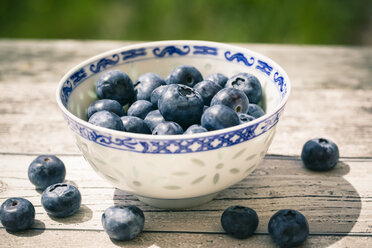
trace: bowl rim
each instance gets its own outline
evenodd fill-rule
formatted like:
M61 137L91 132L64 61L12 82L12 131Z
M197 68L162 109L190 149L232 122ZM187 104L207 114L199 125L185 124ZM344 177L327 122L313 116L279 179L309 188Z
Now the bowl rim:
M185 140L189 139L202 138L219 135L250 127L269 119L284 108L287 102L291 92L291 82L289 77L285 70L277 63L270 58L262 54L241 46L219 42L199 40L164 40L160 41L140 42L133 44L123 46L100 53L82 61L68 70L59 81L56 91L56 98L57 104L64 114L70 119L92 130L96 130L101 133L109 134L116 137L123 137L136 139L160 141L163 140ZM287 92L278 105L273 108L273 110L258 118L252 121L245 123L222 129L199 133L190 134L168 135L156 135L135 133L110 129L94 125L72 114L63 104L61 98L61 92L64 84L69 77L79 69L93 62L110 55L126 50L139 49L137 48L171 45L169 44L176 45L211 45L221 48L241 51L263 59L276 67L284 78L286 83L286 88Z

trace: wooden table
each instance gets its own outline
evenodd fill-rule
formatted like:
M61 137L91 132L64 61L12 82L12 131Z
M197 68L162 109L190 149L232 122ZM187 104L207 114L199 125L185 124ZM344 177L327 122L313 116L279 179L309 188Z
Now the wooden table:
M25 197L34 204L36 211L36 220L31 230L15 234L8 233L1 225L0 230L0 247L170 247L276 247L268 235L267 226L269 218L279 209L290 208L301 211L308 218L311 235L302 247L372 247L372 47L317 46L240 44L246 47L269 56L283 66L292 80L292 93L272 145L262 164L243 181L221 192L215 200L202 206L191 209L169 211L146 206L133 196L114 188L97 176L85 161L74 143L55 101L55 91L59 80L67 70L76 64L98 53L128 44L128 42L100 41L41 40L0 40L0 203L11 197ZM27 169L31 161L39 154L55 154L63 160L67 168L67 180L77 184L82 194L82 207L76 215L63 219L50 218L40 204L40 192L34 189L27 177ZM101 223L101 212L115 203L138 205L144 212L146 220L144 231L135 239L129 242L111 241L103 230ZM299 157L303 144L309 139L315 137L329 138L338 144L341 156L340 162L333 171L322 173L311 172L304 168ZM220 216L225 208L237 204L248 206L256 210L259 216L260 222L255 235L245 240L237 240L226 235L220 225Z

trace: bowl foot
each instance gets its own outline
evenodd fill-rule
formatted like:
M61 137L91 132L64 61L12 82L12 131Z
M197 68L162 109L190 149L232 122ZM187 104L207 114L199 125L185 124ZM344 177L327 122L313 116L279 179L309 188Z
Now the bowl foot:
M219 192L203 196L189 198L175 199L163 199L146 197L140 196L136 196L140 201L146 204L157 208L170 209L177 209L190 208L198 206L206 203L210 201L214 198L215 198L218 193Z

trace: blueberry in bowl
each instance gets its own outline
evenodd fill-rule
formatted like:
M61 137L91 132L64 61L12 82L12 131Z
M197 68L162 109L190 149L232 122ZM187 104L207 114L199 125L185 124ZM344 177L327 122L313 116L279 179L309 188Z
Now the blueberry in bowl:
M114 186L136 196L145 203L162 208L184 208L199 205L211 200L221 191L241 181L259 165L273 140L277 124L280 120L290 93L290 81L285 71L278 64L267 57L245 48L221 43L201 41L160 41L130 45L105 52L80 63L65 74L58 85L56 97L58 105L75 140L85 159L98 174ZM97 92L97 86L104 76L112 71L122 71L126 76L120 74L125 83L108 83L107 88L109 98L118 101L127 111L136 100L135 83L140 76L149 73L155 73L167 83L152 90L150 97L153 109L143 119L152 134L137 133L126 130L111 129L104 125L96 125L87 120L87 109L94 101L107 98ZM206 122L202 121L203 114L212 112L200 93L193 87L205 79L213 81L223 89L233 88L244 92L250 103L259 104L265 114L251 121L241 123L234 109L230 119L222 121L224 125L212 127L220 121L212 118ZM226 78L230 79L240 73L249 73L257 78L261 87L261 97L257 103L250 95L250 87L256 83L236 83L231 87ZM184 132L180 134L152 135L153 130L161 123L173 121L179 124ZM193 124L203 127L203 123L209 123L205 131L185 133ZM219 76L208 77L219 73L227 78ZM238 84L244 85L241 89L236 89ZM269 66L263 69L262 62Z

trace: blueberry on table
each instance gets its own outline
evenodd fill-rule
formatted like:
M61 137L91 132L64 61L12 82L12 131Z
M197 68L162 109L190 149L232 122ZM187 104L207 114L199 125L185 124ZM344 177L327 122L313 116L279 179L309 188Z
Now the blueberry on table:
M254 232L257 228L259 220L256 212L252 209L248 207L240 206L231 206L226 209L223 213L221 217L221 224L226 233L236 238L242 239L250 237Z
M152 133L152 130L160 123L165 122L165 120L163 116L162 115L159 110L153 110L148 113L144 120L147 125L150 129Z
M258 118L264 115L265 115L265 113L263 109L258 105L253 103L250 103L248 107L248 114L256 118Z
M199 124L202 113L203 113L204 103L201 95L192 88L185 85L179 84L173 84L168 86L161 96L158 102L158 107L160 112L165 120L177 122L182 128L187 129L190 125L195 124Z
M203 80L195 85L193 88L202 96L204 103L204 105L210 105L210 103L212 99L222 88L221 86L211 81L207 80Z
M143 213L141 209L135 206L112 206L107 208L102 215L101 221L104 229L110 238L121 241L125 241L132 240L142 232L144 226L145 218Z
M149 128L143 119L140 118L135 116L122 116L121 119L125 129L128 132L138 133L147 134L151 134L151 132Z
M316 171L326 171L330 170L335 167L338 161L339 157L339 151L337 145L329 139L321 138L316 138L310 140L305 143L302 149L301 158L306 168Z
M112 112L111 112L104 110L103 111L99 111L95 113L89 118L88 122L94 125L102 127L120 131L125 131L125 129L121 120L119 116Z
M193 66L185 65L181 65L183 66L179 66L173 70L167 79L166 83L169 84L182 84L191 87L195 86L195 85L203 80L202 73L201 75L200 71Z
M225 85L228 79L229 78L224 75L225 74L220 73L216 73L212 74L205 78L205 80L209 80L221 86L222 88L226 86Z
M244 113L238 113L239 119L241 124L244 123L245 123L255 120L253 119L257 119L256 118L248 114Z
M99 99L112 99L118 101L122 106L132 102L135 98L135 94L133 82L127 74L119 70L113 70L107 72L100 76L96 84L96 93Z
M221 104L231 108L232 109L236 112L239 113L247 113L248 111L249 104L249 100L248 98L243 91L233 88L224 88L218 92L212 99L211 102L210 106Z
M151 72L144 74L140 76L136 82L134 83L134 87L136 94L136 99L139 100L145 100L150 101L151 99L151 94L153 90L162 85L165 85L165 82L158 74Z
M238 116L236 112L230 108L224 105L214 105L205 110L201 118L201 125L205 128L210 131L213 130L217 130L234 126L240 124L240 121Z
M183 132L184 132L182 128L178 123L171 121L167 121L159 124L153 129L152 134L155 135L172 135L183 134Z
M199 124L195 124L193 125L192 125L189 127L187 129L184 133L185 134L191 134L198 133L207 132L208 130Z
M114 113L120 117L125 115L125 112L123 108L119 102L115 100L109 99L101 99L92 103L88 108L87 117L88 119L95 113L99 111L105 110Z
M225 86L225 87L230 88L235 88L241 90L246 94L248 98L250 103L254 103L256 104L261 100L262 94L262 90L261 85L258 79L254 75L247 73L240 73L231 77L227 82Z
M79 210L81 202L81 195L78 189L74 186L70 184L64 183L58 183L52 185L45 189L42 195L41 200L42 205L48 214L52 216L61 218L71 216Z
M127 112L128 116L134 116L144 119L149 112L153 110L154 110L153 107L152 103L146 100L138 100L131 104Z
M152 91L150 99L154 109L158 109L158 101L160 97L163 93L164 91L167 87L167 85L163 85L158 87Z
M283 247L294 247L299 245L303 243L307 238L309 234L309 228L308 223L304 215L299 212L295 210L287 209L283 209L275 213L270 219L268 225L268 230L269 234L272 239L278 246Z
M65 165L59 158L54 155L40 155L35 158L30 164L28 168L28 177L31 183L35 185L37 189L41 189L43 190L47 187L51 185L56 183L60 183L64 181L66 173Z
M31 227L34 222L35 216L35 211L34 207L32 203L26 199L22 198L9 198L1 205L0 212L0 219L2 224L6 230L14 232L21 231L25 230Z

